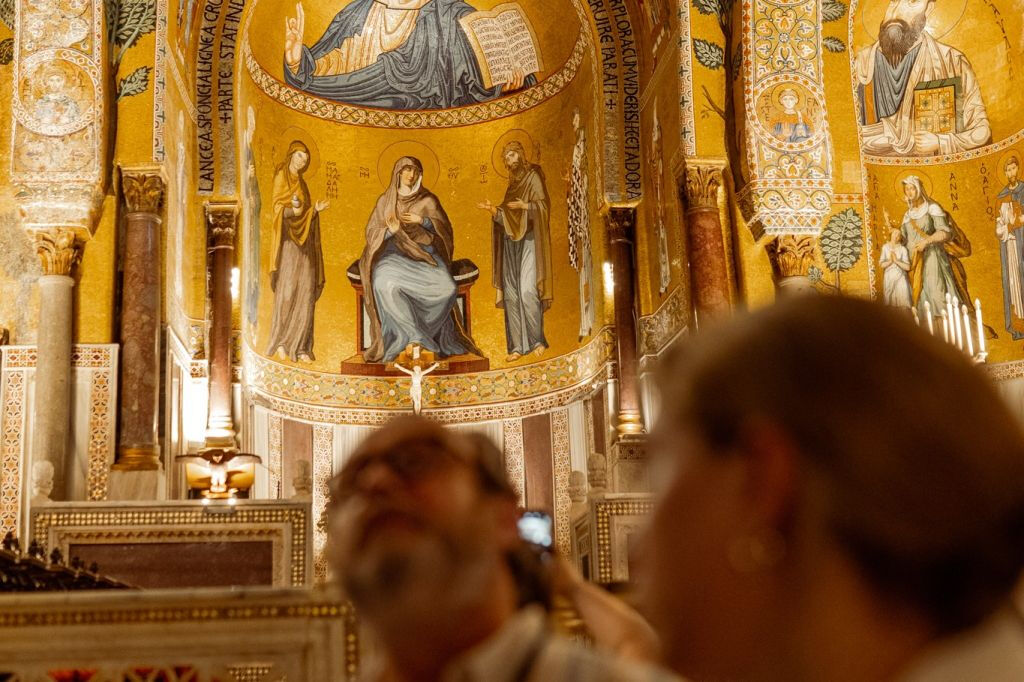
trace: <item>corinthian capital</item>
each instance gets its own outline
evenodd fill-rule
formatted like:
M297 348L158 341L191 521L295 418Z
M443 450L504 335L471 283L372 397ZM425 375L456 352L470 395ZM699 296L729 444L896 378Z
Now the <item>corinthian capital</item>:
M122 168L122 190L126 205L129 213L142 213L159 214L164 199L165 189L165 184L159 172L151 168L145 169L138 169Z
M611 242L621 241L632 242L634 234L636 222L636 209L632 207L613 206L609 210L606 217L606 230Z
M236 202L211 202L206 204L206 209L208 233L208 244L210 248L234 248L235 235L237 222L238 206Z
M724 161L712 160L700 160L688 159L685 164L684 179L684 192L688 211L698 211L717 210L718 204L718 191L722 185L723 177Z
M62 228L53 228L45 230L39 230L34 232L37 254L40 259L44 275L57 275L70 276L73 267L80 257L81 253L81 245L72 229Z

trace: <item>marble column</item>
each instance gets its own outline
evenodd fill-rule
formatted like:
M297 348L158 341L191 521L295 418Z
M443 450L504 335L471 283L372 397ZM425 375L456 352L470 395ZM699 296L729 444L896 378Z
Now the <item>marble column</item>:
M634 240L636 220L635 208L612 207L606 217L606 227L609 239L609 255L613 269L614 291L613 295L618 367L618 411L616 428L620 435L644 433L638 372L637 335L635 297Z
M206 440L206 447L234 448L236 436L232 414L232 301L231 284L238 208L235 202L207 203L209 308L209 411Z
M122 169L122 186L126 207L121 300L121 366L119 418L120 432L115 470L130 471L158 470L160 466L160 451L158 426L160 379L161 287L160 211L166 187L159 171Z
M81 246L74 230L57 227L33 232L43 274L38 280L40 306L33 411L32 455L33 465L46 461L52 464L54 474L51 498L58 501L68 499L67 481L69 468L68 449L71 416L70 401L73 307L73 286L72 269L81 256Z
M687 236L687 248L691 279L691 296L696 312L698 326L702 319L728 313L731 307L732 289L729 273L727 248L718 203L719 190L722 186L724 162L720 161L687 160L681 189L686 210Z

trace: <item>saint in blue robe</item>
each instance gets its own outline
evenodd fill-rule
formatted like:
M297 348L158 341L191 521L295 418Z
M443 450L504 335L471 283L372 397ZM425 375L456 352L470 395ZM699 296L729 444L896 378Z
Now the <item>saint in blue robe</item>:
M345 40L362 32L375 0L355 0L337 14L322 37L311 47L303 46L301 60L295 72L284 64L285 80L289 85L323 98L359 106L401 110L440 109L485 102L500 96L502 85L487 89L473 47L458 20L477 10L462 0L432 0L419 9L415 27L409 38L396 49L382 53L373 64L349 73L330 75L315 75L316 61L341 45ZM535 85L536 79L532 75L527 77L525 85Z
M1019 222L1019 216L1024 215L1024 182L1017 182L1014 186L1007 185L997 197L1001 209L1003 204L1009 204L1009 212L1013 219L1011 223L1005 226L1007 240L1000 239L1000 247L1002 278L1004 297L1004 317L1005 327L1014 340L1021 340L1024 336L1024 321L1019 314L1018 306L1014 306L1015 300L1021 296L1020 292L1024 287L1024 223Z

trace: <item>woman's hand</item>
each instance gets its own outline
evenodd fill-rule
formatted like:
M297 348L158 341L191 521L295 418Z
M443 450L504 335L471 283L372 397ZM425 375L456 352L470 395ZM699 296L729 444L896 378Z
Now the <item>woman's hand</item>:
M403 212L399 217L403 222L418 225L422 225L423 221L423 217L417 213L411 212Z
M329 208L329 202L325 200L320 200L316 202L314 207L317 212L322 212L328 208Z
M487 211L493 216L496 216L498 208L492 204L489 199L487 201L479 203L477 205L479 209Z
M529 203L518 200L512 200L507 205L509 209L516 210L525 210L529 209Z

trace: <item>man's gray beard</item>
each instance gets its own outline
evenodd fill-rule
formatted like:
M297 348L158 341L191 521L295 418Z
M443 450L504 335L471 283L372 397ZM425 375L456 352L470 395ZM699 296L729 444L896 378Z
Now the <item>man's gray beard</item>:
M354 560L343 575L344 586L356 607L368 614L386 618L391 614L429 613L438 611L439 604L449 608L456 607L476 597L480 593L479 570L484 563L475 548L437 535L429 535L399 548L371 549L367 554Z
M879 34L879 48L890 64L894 67L898 66L902 60L919 39L927 23L927 17L923 11L916 16L911 25L900 19L890 20L881 24Z

